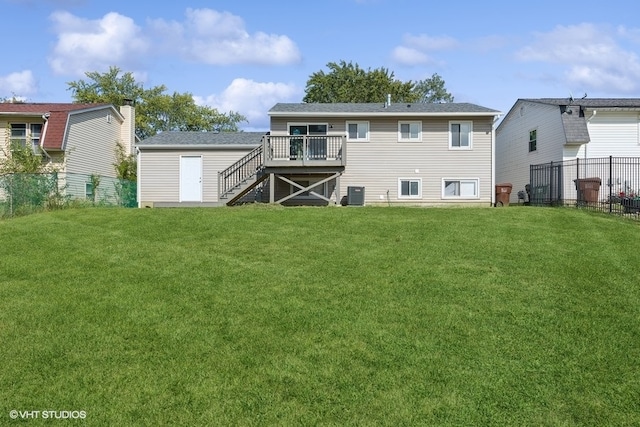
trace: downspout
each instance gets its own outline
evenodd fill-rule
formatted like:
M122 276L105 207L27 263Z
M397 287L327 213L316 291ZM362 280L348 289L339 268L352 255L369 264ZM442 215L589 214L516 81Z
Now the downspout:
M138 208L142 208L141 199L141 152L139 148L135 146L136 158L136 190L137 196Z
M48 152L44 149L44 137L46 136L46 132L48 125L48 118L50 117L50 113L47 112L42 115L42 119L43 119L45 123L44 125L44 129L42 133L41 138L40 148L47 158L49 163L53 160L52 159Z
M500 116L501 115L496 115L492 123L491 149L491 195L492 193L491 200L491 206L495 206L496 201L495 198L495 184L496 186L495 177L495 149L496 135L495 137L496 129L496 124Z
M590 116L587 120L587 130L589 130L589 126L588 126L592 119L596 116L597 112L597 110L593 110L592 114ZM588 156L587 155L588 144L585 144L584 147L584 156L585 160Z

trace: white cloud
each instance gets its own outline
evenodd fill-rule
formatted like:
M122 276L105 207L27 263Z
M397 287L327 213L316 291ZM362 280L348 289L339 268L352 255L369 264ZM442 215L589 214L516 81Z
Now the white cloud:
M434 62L427 54L416 49L403 46L399 46L393 49L392 56L393 60L401 64L413 66L415 65L426 64Z
M194 96L195 102L199 105L206 105L216 109L223 114L233 111L241 114L248 118L249 123L242 123L241 126L247 130L251 129L264 130L269 129L269 119L267 112L272 106L279 102L299 102L302 96L302 89L293 84L267 82L263 83L243 78L237 78L219 95L211 95L205 98Z
M637 53L624 47L623 43L624 39L632 39L638 35L638 30L615 30L610 27L584 23L579 25L567 26L559 26L547 33L535 33L533 42L516 53L516 58L522 61L526 61L558 64L563 67L562 74L565 81L571 85L585 90L592 89L605 89L624 93L631 92L640 88L640 60Z
M263 32L247 33L243 19L227 12L220 12L210 9L187 9L185 22L167 21L160 19L150 21L150 27L156 35L162 42L158 44L168 53L172 51L177 52L189 60L215 65L244 64L273 65L291 64L300 62L301 56L298 48L293 41L284 35L267 34Z
M458 41L452 37L446 36L433 37L424 34L418 35L405 34L401 45L394 48L391 55L393 60L401 64L411 66L423 64L438 64L443 65L442 61L435 60L429 53L431 52L456 49L459 45Z
M0 76L0 96L16 96L23 97L37 92L37 84L32 72L29 70L25 70L20 72L15 72L5 76Z
M85 72L106 70L109 66L116 65L125 68L131 68L137 61L138 56L147 52L149 44L139 28L132 19L117 13L108 13L98 20L90 20L77 17L67 12L56 12L51 15L57 37L57 42L49 59L50 66L56 74L83 76Z

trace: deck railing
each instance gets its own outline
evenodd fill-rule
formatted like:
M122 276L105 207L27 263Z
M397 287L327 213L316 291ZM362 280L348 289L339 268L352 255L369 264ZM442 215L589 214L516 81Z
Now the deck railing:
M346 165L346 137L342 135L268 135L263 138L263 143L265 155L265 166L344 166Z

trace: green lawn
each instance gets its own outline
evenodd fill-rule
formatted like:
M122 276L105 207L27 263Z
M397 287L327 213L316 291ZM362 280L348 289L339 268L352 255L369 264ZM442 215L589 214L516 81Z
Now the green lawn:
M569 209L521 207L499 208L291 208L248 206L216 209L84 209L57 211L0 222L0 425L185 426L341 425L436 426L631 426L640 424L640 226L637 222ZM21 419L11 419L11 411L85 411L85 420Z

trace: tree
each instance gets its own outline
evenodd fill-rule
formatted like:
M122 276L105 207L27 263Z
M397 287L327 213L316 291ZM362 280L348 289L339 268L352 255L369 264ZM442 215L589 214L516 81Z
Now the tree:
M429 78L419 81L415 84L414 91L419 94L419 102L425 103L448 102L454 102L454 97L446 91L444 80L436 73L434 73L431 78Z
M404 82L394 79L394 73L384 68L364 70L357 64L340 61L340 63L331 62L326 65L331 70L327 73L321 70L312 74L307 82L303 101L309 103L333 103L344 102L359 103L382 102L387 101L387 95L391 94L391 102L417 102L420 94L415 91L413 82Z
M236 112L222 113L213 108L196 105L191 93L175 93L171 95L166 94L166 88L163 84L146 90L141 83L136 82L131 72L122 73L118 67L110 67L108 72L101 74L97 72L86 72L88 81L82 80L68 82L68 90L72 91L74 101L80 103L109 103L119 107L128 99L132 101L136 107L136 133L139 138L144 139L162 131L178 130L199 131L238 131L238 124L246 121L246 117Z
M132 154L127 154L123 145L117 142L115 153L116 161L113 165L115 169L117 180L115 187L118 203L121 207L135 207L137 204L137 167L136 156Z
M306 84L304 102L313 103L327 103L350 102L358 103L383 102L387 100L387 95L391 94L391 102L419 102L424 103L447 102L453 102L454 98L445 88L445 82L438 74L434 74L429 78L416 82L403 82L394 78L394 73L384 68L371 69L365 70L350 62L340 61L339 63L331 62L326 65L330 70L327 74L322 70L312 74Z

